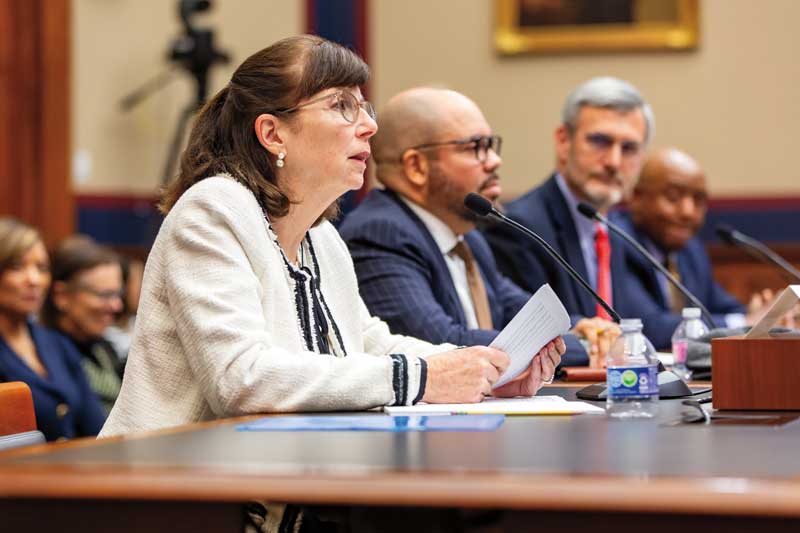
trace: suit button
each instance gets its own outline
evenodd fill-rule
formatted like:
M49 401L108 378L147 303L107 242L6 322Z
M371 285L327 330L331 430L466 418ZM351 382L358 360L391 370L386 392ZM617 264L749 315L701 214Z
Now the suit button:
M69 407L67 404L61 403L56 406L56 414L58 418L62 418L63 419L69 412Z

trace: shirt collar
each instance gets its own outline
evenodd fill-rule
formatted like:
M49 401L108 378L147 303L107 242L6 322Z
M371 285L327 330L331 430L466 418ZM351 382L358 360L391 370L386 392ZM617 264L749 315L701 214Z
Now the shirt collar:
M595 232L595 221L586 217L579 212L577 208L579 202L567 184L565 179L560 173L556 173L556 182L562 194L566 201L575 226L578 233L579 237L590 237L593 241Z
M437 245L443 255L449 254L459 241L463 240L463 236L456 235L445 223L425 209L402 195L398 194L401 199L421 220L433 238Z

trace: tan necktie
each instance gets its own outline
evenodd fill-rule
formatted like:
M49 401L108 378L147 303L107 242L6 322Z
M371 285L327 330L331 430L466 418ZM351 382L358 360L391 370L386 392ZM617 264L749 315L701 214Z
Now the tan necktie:
M452 252L463 260L466 267L467 279L471 297L478 325L480 329L493 329L492 320L485 286L472 252L466 242L462 240L453 248Z
M669 305L672 312L680 315L686 303L684 296L676 286L667 280L669 292ZM673 254L667 255L666 264L667 269L674 278L680 281L680 275L677 262L677 257Z

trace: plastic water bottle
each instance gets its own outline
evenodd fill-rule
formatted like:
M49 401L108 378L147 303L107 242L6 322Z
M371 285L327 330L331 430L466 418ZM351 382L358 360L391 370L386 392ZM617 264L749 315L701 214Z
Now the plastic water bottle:
M656 415L658 408L658 361L655 350L649 340L642 334L642 323L640 319L623 319L620 324L622 332L607 353L607 396L606 411L609 416L617 418L651 418Z
M691 372L686 366L688 346L688 341L709 333L705 324L701 319L701 311L699 308L687 307L682 310L682 321L676 329L671 339L672 345L673 363L672 368L673 372L685 381L689 380L691 376Z

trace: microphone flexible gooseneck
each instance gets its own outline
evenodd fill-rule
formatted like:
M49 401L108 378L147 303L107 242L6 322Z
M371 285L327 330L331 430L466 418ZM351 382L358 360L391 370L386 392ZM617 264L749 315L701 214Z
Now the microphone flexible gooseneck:
M470 193L465 197L464 205L473 212L481 216L489 216L516 229L537 241L570 275L574 279L587 291L591 294L598 303L605 309L615 322L619 323L621 319L620 315L602 298L595 291L574 269L564 258L560 255L540 236L522 225L498 212L492 205L491 201L476 193Z
M693 294L677 279L648 251L638 242L620 227L601 214L593 207L585 203L578 204L578 211L586 217L603 223L610 229L622 238L648 260L648 262L667 278L694 306L700 309L706 321L711 329L718 328L708 310L697 297Z
M593 290L583 278L540 236L495 210L489 200L475 193L471 193L466 197L464 202L466 207L480 216L487 216L513 227L537 241L557 262L561 264L574 279L579 282L612 317L617 322L621 321L619 314ZM678 398L690 396L695 393L676 375L664 369L663 365L659 361L658 385L660 398ZM605 400L607 396L607 383L603 382L582 388L576 394L578 398L586 400L599 401ZM711 389L705 389L704 392Z
M741 249L753 257L764 262L778 267L786 280L790 283L796 283L800 282L800 271L783 258L760 241L736 230L728 225L721 224L716 227L716 232L720 239L727 244Z

